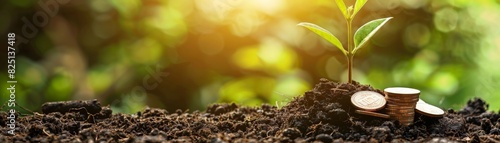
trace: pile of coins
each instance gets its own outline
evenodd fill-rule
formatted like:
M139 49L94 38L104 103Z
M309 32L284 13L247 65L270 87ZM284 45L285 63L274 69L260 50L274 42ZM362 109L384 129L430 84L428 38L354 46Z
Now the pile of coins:
M419 100L420 91L416 89L400 87L393 87L384 89L387 97L387 107L386 109L387 113L390 117L392 119L398 120L401 124L407 126L413 123L414 120L415 110L416 105Z
M398 120L402 125L406 126L411 125L414 121L415 112L418 112L420 114L431 117L441 117L444 115L444 111L441 109L432 105L428 104L419 98L420 92L419 90L411 88L399 87L392 87L384 89L385 96L373 91L361 91L357 92L351 96L351 102L358 110L355 111L356 113L365 115L378 117L382 118ZM385 108L386 114L375 112Z

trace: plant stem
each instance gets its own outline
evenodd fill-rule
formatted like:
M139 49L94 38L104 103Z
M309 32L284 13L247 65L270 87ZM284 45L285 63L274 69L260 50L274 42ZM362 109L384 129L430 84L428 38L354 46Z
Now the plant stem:
M352 54L348 56L348 83L352 83L352 69L353 65L352 67L353 63L353 58Z
M353 58L352 49L353 51L352 45L353 41L352 32L352 20L348 19L347 21L348 37L348 50L347 55L348 71L348 83L352 83L352 72Z

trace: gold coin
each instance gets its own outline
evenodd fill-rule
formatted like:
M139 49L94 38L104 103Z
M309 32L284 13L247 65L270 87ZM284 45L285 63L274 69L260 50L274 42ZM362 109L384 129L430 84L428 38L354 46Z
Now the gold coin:
M400 100L417 100L418 102L419 97L418 96L414 97L394 97L388 96L387 99Z
M414 121L414 118L412 117L399 117L391 116L391 119L399 120L400 122L405 121Z
M396 117L407 118L413 118L414 116L414 114L399 114L397 115L396 116Z
M387 101L392 103L393 104L414 104L419 100L401 100L387 99Z
M392 116L391 117L391 118L398 119L410 119L414 118L414 115L408 116L404 116L394 115Z
M387 104L386 107L386 109L413 109L417 106L415 104L411 105L396 105L390 104L392 105Z
M414 107L405 107L391 106L387 106L386 110L393 111L397 111L402 110L400 111L409 110L413 110L416 108Z
M414 109L386 109L386 112L389 114L393 114L399 116L410 115L414 115Z
M411 103L401 102L387 101L387 105L395 106L400 107L414 107L416 104L416 102Z
M416 115L413 114L401 115L401 113L399 114L388 114L392 117L397 118L412 118Z
M385 106L386 102L385 97L380 94L376 92L370 91L361 91L354 93L351 97L351 101L354 106L360 109L366 110L369 111L376 111L383 108Z
M397 102L410 103L414 103L418 102L419 98L418 97L416 98L388 98L385 100Z
M401 122L413 122L415 120L412 118L410 119L404 119L398 120Z
M418 99L419 97L419 95L415 96L407 96L409 95L401 96L396 96L388 95L387 98L402 99Z
M385 92L385 95L386 93L388 97L415 97L420 95L418 94L412 94L414 93L409 94L399 93L395 93Z
M400 99L396 98L388 98L386 99L389 103L389 101L396 104L401 104L410 103L414 103L418 102L418 98L408 99L398 98Z
M413 123L414 119L413 121L413 117L412 119L399 119L398 121L402 122L403 123L411 123L409 124Z
M391 100L387 100L387 104L390 105L405 106L412 106L416 105L416 102L399 102Z
M413 100L411 101L415 100L415 102L419 100L419 97L417 96L415 97L387 97L387 99L396 100L405 100L403 101L409 100Z
M387 110L387 111L399 114L400 115L406 114L410 114L415 111L413 110L415 109L389 109L391 110Z
M401 105L399 105L387 104L386 107L392 109L392 108L403 109L411 109L415 108L415 106L416 104Z
M393 106L387 106L386 109L389 110L411 110L415 109L415 106L403 106L399 107L401 106L397 106L391 105Z
M402 106L412 106L416 105L416 102L400 102L392 100L387 100L387 105Z
M422 102L416 105L416 112L417 112L423 115L431 117L442 117L444 115L445 111L435 106L425 103L426 102Z
M416 103L403 103L397 104L391 103L387 103L386 106L390 106L396 108L414 108L416 105Z
M407 114L395 112L387 112L387 114L388 114L392 117L414 117L415 114Z
M396 109L407 109L414 108L414 106L410 105L399 105L389 104L391 105L387 104L386 107L387 108L394 109L398 108Z
M387 96L386 100L387 99L400 100L414 100L418 101L419 97L420 96L410 96L412 97L408 96L398 96L400 97L396 96Z
M403 109L393 108L386 108L386 111L396 112L400 113L413 112L414 112L415 108L407 108Z
M392 117L397 115L397 113L393 112L387 112L386 114L390 115Z
M357 110L355 112L359 114L367 115L372 116L383 118L389 119L390 117L389 115L380 113L373 112L369 111Z

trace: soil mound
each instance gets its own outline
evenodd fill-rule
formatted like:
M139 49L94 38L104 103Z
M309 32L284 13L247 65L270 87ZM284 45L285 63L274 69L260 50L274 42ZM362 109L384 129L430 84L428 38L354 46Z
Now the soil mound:
M399 125L398 121L391 120L356 114L353 107L350 103L350 96L358 91L367 90L383 93L379 90L356 82L352 84L344 84L321 79L315 88L297 97L287 105L279 109L275 106L265 105L253 108L240 106L236 104L218 104L210 105L205 112L196 112L189 113L179 110L171 112L161 109L147 109L132 115L118 113L114 115L108 107L103 107L95 112L90 112L84 107L58 110L49 110L50 112L16 118L16 135L8 134L7 120L8 113L0 111L0 123L1 127L0 142L134 142L162 142L166 141L193 142L311 142L315 141L326 142L352 141L357 142L372 141L376 142L409 141L448 142L452 141L465 142L500 142L500 114L487 112L488 104L480 99L471 99L461 111L448 110L443 118L430 118L416 113L414 124L406 127Z

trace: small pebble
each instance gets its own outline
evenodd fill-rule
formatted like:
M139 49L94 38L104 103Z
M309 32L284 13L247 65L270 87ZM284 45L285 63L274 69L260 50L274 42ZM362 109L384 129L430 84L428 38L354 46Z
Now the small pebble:
M319 141L321 141L325 143L330 143L334 140L333 139L330 135L326 134L320 134L316 136L316 140Z
M283 136L287 137L293 140L294 139L299 138L297 137L301 137L301 132L296 128L288 128L283 131Z

